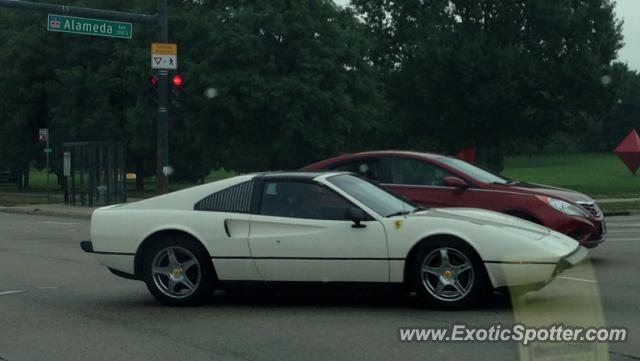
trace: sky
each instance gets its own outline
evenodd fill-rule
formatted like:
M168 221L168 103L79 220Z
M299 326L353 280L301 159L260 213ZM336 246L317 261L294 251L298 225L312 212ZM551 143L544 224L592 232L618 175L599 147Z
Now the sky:
M627 63L632 70L640 71L640 0L617 0L617 7L616 12L618 17L624 20L623 30L625 46L619 53L619 59Z
M620 19L624 20L623 32L625 45L619 52L619 60L627 63L632 70L640 71L640 0L617 0L616 14ZM333 0L340 5L346 5L350 0Z

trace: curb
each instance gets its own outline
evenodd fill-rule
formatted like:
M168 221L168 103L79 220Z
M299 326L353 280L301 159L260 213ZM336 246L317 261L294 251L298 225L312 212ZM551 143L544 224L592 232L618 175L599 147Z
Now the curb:
M604 216L607 217L627 216L636 215L640 214L640 211L637 211L630 210L626 211L620 211L604 212Z
M87 220L91 219L91 215L82 214L65 212L56 211L48 210L42 210L38 208L29 209L19 208L5 207L0 209L0 213L17 214L27 215L44 216L58 217L65 218L86 219Z

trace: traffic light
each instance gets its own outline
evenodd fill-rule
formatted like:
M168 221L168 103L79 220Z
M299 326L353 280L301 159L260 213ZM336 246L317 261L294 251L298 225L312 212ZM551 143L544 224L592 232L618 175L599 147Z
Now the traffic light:
M148 81L146 89L146 94L149 101L151 105L156 106L157 106L158 98L158 86L159 80L157 76L156 75L152 75L148 77Z
M174 87L177 88L181 87L183 84L184 80L182 76L178 74L177 74L172 77L171 82Z
M185 122L183 117L183 113L182 109L184 100L184 79L182 75L178 74L174 74L174 75L170 77L171 99L171 104L170 119L171 117L170 126L171 128L177 130L181 130L185 128Z
M176 74L171 77L171 90L172 96L171 103L175 109L179 109L183 106L184 96L184 91L183 87L184 83L184 78L180 74Z

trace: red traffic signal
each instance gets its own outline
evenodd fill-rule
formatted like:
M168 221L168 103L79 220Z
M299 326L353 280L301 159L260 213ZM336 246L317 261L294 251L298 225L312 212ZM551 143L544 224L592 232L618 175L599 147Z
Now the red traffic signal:
M172 77L171 82L172 83L174 87L179 87L183 85L184 80L182 76L177 74Z
M157 86L158 82L158 77L154 75L151 76L150 75L148 79L150 83L150 84L154 86Z

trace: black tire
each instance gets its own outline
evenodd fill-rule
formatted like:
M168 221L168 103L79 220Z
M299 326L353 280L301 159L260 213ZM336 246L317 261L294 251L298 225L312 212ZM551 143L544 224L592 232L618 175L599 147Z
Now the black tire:
M156 242L145 250L142 261L142 276L151 294L161 303L168 306L193 306L201 304L208 300L215 290L216 277L214 268L210 258L206 251L199 242L189 236L180 234L172 234ZM171 261L170 253L173 253L175 262ZM154 263L157 268L154 273ZM168 288L173 285L172 291Z
M444 237L425 241L410 261L408 273L412 288L424 302L437 308L454 310L469 307L476 304L492 291L485 267L475 250L466 243L456 238ZM442 262L442 253L444 249L450 262L448 266ZM432 271L423 271L423 266L424 266Z

